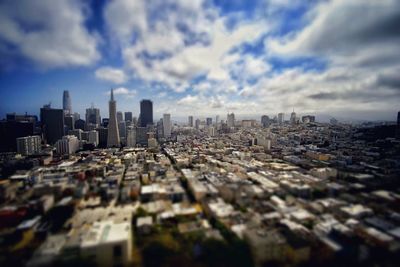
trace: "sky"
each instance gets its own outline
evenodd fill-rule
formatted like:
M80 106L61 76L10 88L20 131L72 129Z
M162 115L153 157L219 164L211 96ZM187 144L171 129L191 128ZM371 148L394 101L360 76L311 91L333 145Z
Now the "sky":
M93 105L101 109L101 116L108 117L109 90L113 87L118 111L131 111L138 117L140 99L152 99L156 119L169 112L172 118L185 118L189 115L201 117L220 115L233 111L239 118L255 117L265 114L273 117L279 112L290 113L293 109L299 114L313 114L319 116L369 120L395 120L400 106L400 1L396 0L195 0L88 0L84 1L70 0L61 1L45 0L1 0L0 8L0 119L10 112L38 114L40 107L51 102L53 108L61 108L63 90L69 90L72 101L72 109L83 117L85 109Z

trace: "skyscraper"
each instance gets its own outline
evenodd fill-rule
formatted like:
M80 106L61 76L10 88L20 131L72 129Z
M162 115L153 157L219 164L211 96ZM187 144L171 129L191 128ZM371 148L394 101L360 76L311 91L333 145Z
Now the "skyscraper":
M228 112L227 117L227 126L230 127L234 127L235 121L235 117L234 113L230 113L230 115Z
M125 114L125 121L129 121L132 122L133 121L133 117L132 112L125 112L124 116Z
M72 114L71 101L70 95L68 90L64 90L63 95L63 109L65 114Z
M211 124L212 126L212 118L206 118L206 125L210 126Z
M188 123L189 127L193 127L193 116L189 116L188 119Z
M149 100L143 99L140 103L140 125L141 127L145 127L150 124L153 124L153 104L151 100Z
M201 123L200 119L196 119L195 124L195 128L198 129L200 128L200 123Z
M107 143L107 147L119 147L120 145L119 131L118 128L116 110L116 102L114 99L113 89L111 89L111 97L109 103L109 119L108 130Z
M75 122L74 117L73 115L65 115L64 117L64 121L66 129L66 132L70 131L68 130L72 130L76 127L74 127Z
M278 116L278 122L279 124L283 124L284 120L284 113L279 113Z
M261 123L263 127L268 127L270 119L269 120L269 116L265 115L264 114L261 118Z
M128 126L130 127L127 127L127 131L126 146L129 147L134 147L136 144L136 128L132 126Z
M171 121L170 114L163 114L163 129L164 137L167 138L171 136Z
M294 112L294 108L292 114L291 112L290 122L291 124L295 124L296 122L296 113Z
M53 109L48 105L43 107L40 111L40 115L42 127L42 132L44 136L44 139L47 144L54 144L57 140L61 139L64 134L64 111L61 109Z
M100 115L100 111L99 109L94 107L93 104L92 105L90 108L86 109L86 124L87 126L92 125L96 128L97 127L100 125L101 121ZM89 128L88 126L87 128Z

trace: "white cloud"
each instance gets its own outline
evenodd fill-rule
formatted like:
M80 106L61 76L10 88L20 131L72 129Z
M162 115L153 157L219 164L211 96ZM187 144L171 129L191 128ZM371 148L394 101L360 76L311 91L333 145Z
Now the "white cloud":
M111 3L106 7L105 16L110 29L114 29L119 37L123 56L126 65L132 72L135 78L151 82L155 81L163 83L177 92L182 92L189 88L191 80L204 74L208 80L219 81L225 81L230 80L229 67L223 63L229 61L229 51L233 48L247 42L253 42L269 29L263 21L245 21L237 27L232 30L227 29L226 24L227 18L217 18L217 12L212 8L206 8L204 1L167 1L154 1L150 3L146 1L136 1L135 5L127 3L121 0L116 3ZM169 15L165 16L154 16L154 10L163 10ZM259 65L249 65L251 72L261 72ZM142 11L136 19L126 17L127 23L122 17L136 15L138 8ZM134 42L127 42L132 36L126 33L136 34ZM120 18L114 21L111 13L118 13ZM119 13L118 9L125 9ZM186 28L185 32L181 28Z
M116 84L121 84L126 82L128 78L127 77L123 70L110 67L101 67L95 71L95 74L96 78L108 81L110 81Z
M135 90L130 90L124 87L120 87L113 89L113 91L114 95L119 95L124 96L128 98L133 98L137 93L137 91ZM107 95L110 95L110 91L107 91Z
M90 33L84 25L87 13L83 4L77 1L59 1L55 2L50 0L37 1L21 0L17 4L11 1L3 1L0 5L0 40L5 43L7 48L1 50L4 58L10 55L23 57L33 62L40 68L48 68L72 66L84 66L91 65L99 59L100 55L97 50L97 46L99 41L96 33Z
M177 101L177 104L180 105L185 105L190 106L196 104L198 104L199 100L199 96L195 95L194 96L190 95L188 95L184 97Z

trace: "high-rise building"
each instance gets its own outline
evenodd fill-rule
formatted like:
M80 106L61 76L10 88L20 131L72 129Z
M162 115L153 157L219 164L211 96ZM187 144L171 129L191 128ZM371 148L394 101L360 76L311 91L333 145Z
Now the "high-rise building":
M8 152L17 151L16 138L34 135L34 123L29 121L3 120L5 121L0 121L0 152Z
M283 124L284 122L284 113L279 113L278 116L278 124Z
M201 123L200 119L196 119L195 124L195 128L198 129L200 128L200 123Z
M294 111L294 108L293 111L291 114L290 118L290 122L291 124L295 124L297 119L296 114Z
M68 90L64 90L63 95L63 109L65 114L72 114L71 100L70 95Z
M132 112L125 112L124 116L125 114L125 121L133 122L133 116Z
M81 129L82 131L86 129L85 128L86 122L84 121L85 120L79 119L75 121L74 126L75 129Z
M91 130L93 131L89 131L88 138L88 143L93 144L95 147L98 146L99 142L99 135L97 131L95 130Z
M163 114L163 134L165 138L169 138L171 135L171 119L170 114Z
M206 118L206 125L210 126L211 124L212 126L212 118Z
M147 125L149 125L153 124L153 104L151 100L147 100L145 99L140 102L140 126L143 127L147 127Z
M56 152L61 155L72 154L76 152L79 148L79 141L77 137L75 136L69 135L65 135L67 136L63 136L62 139L58 140L56 143Z
M42 127L42 131L44 138L45 143L50 144L54 144L57 140L61 139L64 134L64 111L61 109L52 109L49 104L40 109L40 115Z
M108 132L107 147L119 147L120 145L119 129L118 128L116 110L116 102L114 98L113 90L111 88L111 97L109 103L109 117Z
M108 133L108 129L104 127L100 127L95 130L98 132L99 138L99 142L98 146L102 148L106 148L107 146Z
M64 120L64 122L66 127L66 131L67 133L70 129L71 130L75 129L75 124L74 126L75 122L74 117L73 115L65 115Z
M117 114L117 121L118 123L125 120L123 118L123 113L120 111L118 111Z
M193 116L189 116L188 119L188 123L189 127L193 127Z
M41 140L40 136L27 136L25 137L20 137L16 139L17 145L17 152L23 155L33 155L39 153L41 148Z
M142 145L147 145L147 139L148 141L147 134L147 127L136 127L136 143Z
M230 127L234 127L235 125L235 117L234 113L230 113L230 115L228 112L227 117L227 126Z
M87 126L92 125L96 128L96 127L100 126L101 120L100 113L100 109L94 107L93 104L92 105L90 108L86 109L86 124ZM86 129L90 128L91 127L86 127Z
M218 125L220 121L219 116L220 115L216 115L216 120L215 121L216 125Z
M263 127L268 127L270 122L269 116L265 115L264 114L261 118L261 123Z
M157 136L159 139L164 138L164 133L163 118L162 118L157 122L156 126L156 130Z
M118 124L119 133L120 139L120 143L121 141L124 145L125 144L126 132L126 122L124 121L120 121Z
M130 126L128 127L127 128L126 146L128 147L135 147L136 143L136 131L135 127L131 126Z

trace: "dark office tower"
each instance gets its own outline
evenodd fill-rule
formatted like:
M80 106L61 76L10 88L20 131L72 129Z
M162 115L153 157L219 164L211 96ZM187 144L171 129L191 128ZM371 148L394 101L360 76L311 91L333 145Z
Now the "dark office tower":
M26 121L4 120L0 122L0 152L8 152L17 151L17 143L16 139L20 137L24 137L33 135L34 131L34 123L30 121Z
M109 123L109 118L103 118L102 121L102 126L107 128Z
M270 120L268 116L267 115L263 115L261 118L261 123L263 127L268 127L269 125Z
M99 140L99 145L97 145L101 148L106 148L107 146L108 130L109 129L102 127L100 127L95 130L98 132Z
M64 134L64 111L61 109L53 109L49 106L46 106L40 109L40 115L42 127L43 139L47 144L54 144L57 140L61 139Z
M132 112L125 112L124 116L125 114L125 121L128 121L133 122L133 116Z
M66 133L70 130L74 130L75 129L74 124L75 124L74 117L73 115L65 115L64 120L66 128L65 134Z
M75 121L74 125L75 129L81 129L83 132L85 129L85 121L81 119L77 119L79 120Z
M206 124L207 126L212 125L212 118L206 118Z
M153 123L153 104L151 100L145 100L145 99L140 102L140 126L143 127L147 127L147 125L152 125Z
M63 109L66 115L67 114L72 114L71 100L70 95L68 90L65 90L63 93Z

